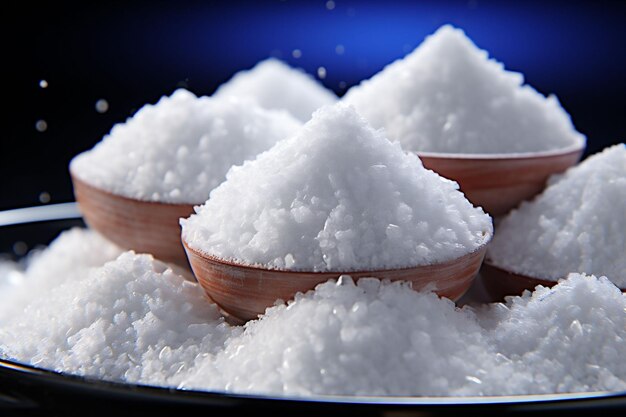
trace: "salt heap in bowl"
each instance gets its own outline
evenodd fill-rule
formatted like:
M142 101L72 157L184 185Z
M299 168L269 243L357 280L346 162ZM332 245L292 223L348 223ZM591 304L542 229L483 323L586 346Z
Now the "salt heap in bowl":
M264 108L285 110L304 123L310 119L313 112L322 106L332 104L337 101L336 95L322 86L310 75L301 70L293 68L279 60L272 58L260 62L252 69L238 72L227 82L219 87L213 96L218 97L245 97L250 98Z
M399 141L405 149L421 152L468 154L504 154L548 151L583 146L585 139L574 128L568 115L554 96L546 98L524 82L523 75L504 70L502 64L488 57L488 53L477 48L462 30L446 25L429 37L409 55L389 65L379 73L349 90L343 100L352 105L376 127L384 127L390 138Z
M353 105L377 128L384 127L390 139L399 141L406 150L418 152L424 165L445 177L457 181L468 199L495 217L503 215L522 201L531 198L542 190L548 177L552 174L564 171L579 160L585 145L585 137L575 130L569 117L554 96L545 97L524 83L522 74L505 71L502 64L489 58L487 52L479 49L465 35L463 31L446 25L429 37L411 54L389 65L375 76L350 89L343 100Z
M488 263L500 269L524 276L518 278L489 274L486 278L495 292L513 293L536 286L535 278L547 286L571 272L576 272L608 276L619 288L626 289L626 163L626 148L624 144L617 144L591 157L560 176L553 177L545 191L532 202L523 204L503 219L488 250ZM516 281L520 283L520 287L506 288ZM497 272L490 268L486 272Z
M119 124L94 148L75 157L70 165L77 200L89 225L122 247L152 254L160 259L186 265L186 259L180 243L179 218L188 216L192 211L192 206L206 200L210 190L223 181L230 167L254 156L295 131L301 124L285 112L263 109L248 100L199 97L181 88L169 97L164 97L155 105L146 105L124 124Z
M243 266L279 270L334 273L322 280L338 276L337 272L396 270L431 265L437 266L467 256L478 266L482 259L480 252L492 234L491 218L467 201L456 184L424 168L417 156L403 152L399 145L389 142L381 132L375 130L348 105L339 104L320 109L298 133L250 161L231 169L225 182L211 192L209 200L188 219L181 220L183 241L193 253ZM314 277L317 282L307 284L303 275L285 280L301 287L297 290L308 290L320 281L321 274ZM446 283L432 283L435 272L430 270L423 279L445 294ZM270 287L267 273L258 285ZM272 304L276 300L269 293L266 303ZM209 294L219 304L223 306L210 289ZM473 277L468 267L466 279ZM408 273L406 279L417 278ZM447 294L455 298L461 294ZM245 300L231 300L240 304Z

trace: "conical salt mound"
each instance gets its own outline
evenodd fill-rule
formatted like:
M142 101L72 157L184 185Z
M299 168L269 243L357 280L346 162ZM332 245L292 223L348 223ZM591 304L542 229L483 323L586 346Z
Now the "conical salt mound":
M524 203L501 221L487 255L494 264L508 270L533 277L556 280L564 277L571 272L575 272L606 276L622 289L626 287L626 148L623 143L606 149L602 152L592 156L564 174L553 178L545 191L532 202Z
M544 151L579 146L586 140L574 128L568 115L554 96L545 97L524 83L522 74L505 71L501 63L489 58L487 52L477 48L462 30L446 25L430 36L408 56L391 64L373 77L350 89L343 100L352 105L377 128L384 127L390 139L400 141L405 150L450 153L519 153Z
M162 97L156 105L146 105L124 123L115 125L109 134L92 149L77 156L71 163L71 172L83 181L112 193L140 200L173 203L197 204L205 201L210 190L221 183L231 166L253 158L259 153L268 149L278 141L292 134L301 124L286 112L263 109L247 99L228 99L218 100L208 97L197 97L187 90L179 89L170 96Z
M486 242L492 233L491 219L479 208L474 208L458 190L457 184L425 169L417 156L403 152L399 145L388 141L381 132L375 130L349 106L339 105L321 108L306 125L292 137L276 144L273 148L241 166L233 167L227 175L227 180L214 190L206 204L196 209L197 214L182 222L184 240L193 248L214 256L247 264L258 264L268 267L320 271L344 271L400 268L442 262L470 253Z
M276 59L271 58L260 62L251 69L238 72L227 82L218 88L214 97L247 97L254 100L263 108L285 110L304 123L310 119L313 112L324 105L332 104L337 101L336 95L331 91L325 88L310 75L301 70L293 68L283 62Z

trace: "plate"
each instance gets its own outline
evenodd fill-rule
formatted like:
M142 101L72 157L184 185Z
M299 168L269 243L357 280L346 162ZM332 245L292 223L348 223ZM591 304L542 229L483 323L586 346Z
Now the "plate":
M285 397L262 395L243 395L220 392L208 392L113 382L55 372L0 358L0 416L9 412L47 415L51 414L70 415L114 414L174 413L181 415L216 413L221 415L264 414L287 414L300 416L342 414L356 414L362 416L405 416L429 414L444 415L463 413L496 413L501 414L591 410L595 412L626 412L626 392L610 393L603 392L543 395L484 397L363 397L341 396ZM62 204L21 209L0 212L0 253L10 253L17 242L30 248L48 243L62 231L74 226L84 225L74 202Z

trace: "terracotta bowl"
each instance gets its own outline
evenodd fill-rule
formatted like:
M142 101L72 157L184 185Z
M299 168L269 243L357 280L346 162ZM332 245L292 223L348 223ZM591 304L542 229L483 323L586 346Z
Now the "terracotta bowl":
M511 272L497 266L485 260L480 271L483 284L492 301L503 301L505 296L514 295L520 295L526 290L533 290L536 286L541 285L547 287L551 287L557 284L557 281L541 279Z
M534 290L536 286L541 285L545 287L552 287L556 285L558 280L548 280L515 273L494 265L487 258L482 266L480 273L484 287L489 295L492 302L504 300L504 297L511 295L517 296L522 294L526 290ZM626 292L626 288L621 288L622 292Z
M476 206L481 206L488 213L495 217L503 215L523 201L530 199L544 189L547 180L551 175L563 172L568 168L576 164L580 159L584 150L583 144L561 150L537 153L511 154L452 154L417 152L426 168L430 169L445 177L458 182L466 197Z
M286 301L292 299L297 292L305 292L332 278L336 278L345 273L356 279L363 277L375 277L383 279L411 281L414 290L431 289L440 296L456 300L468 290L479 269L486 251L486 243L475 251L456 259L442 263L409 268L371 271L329 272L310 272L269 269L253 266L248 266L222 260L191 248L183 241L190 264L196 278L211 299L228 315L242 321L255 319L279 299Z
M193 205L187 204L171 204L142 201L116 195L88 184L71 174L74 189L74 193L81 212L87 224L112 242L125 249L131 249L139 253L149 253L158 259L188 268L188 261L181 243L179 219L183 217L189 217L193 212Z

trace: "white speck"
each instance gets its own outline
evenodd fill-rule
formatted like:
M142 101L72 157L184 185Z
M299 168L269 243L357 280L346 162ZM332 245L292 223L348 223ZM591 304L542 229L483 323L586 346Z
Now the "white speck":
M39 81L39 87L43 89L47 88L48 86L48 82L44 79L43 79Z
M41 203L46 204L44 203L49 203L51 199L51 195L48 192L44 191L39 194L38 198Z
M301 57L302 55L302 51L299 49L294 49L292 52L292 56L297 59Z
M25 242L21 241L18 241L13 244L13 251L16 255L20 256L25 255L28 250L28 246Z
M327 72L325 68L326 67L320 66L317 70L317 74L320 79L322 79L326 78Z
M98 113L103 113L107 112L109 108L109 104L107 100L103 99L98 99L95 104L95 108Z
M339 44L335 47L335 51L337 55L343 55L345 53L345 49L344 45L340 44Z
M35 125L36 130L40 132L44 132L47 130L48 126L46 121L42 119L41 119L37 121Z
M330 0L326 2L326 8L329 10L333 10L336 6L335 2L331 0Z

